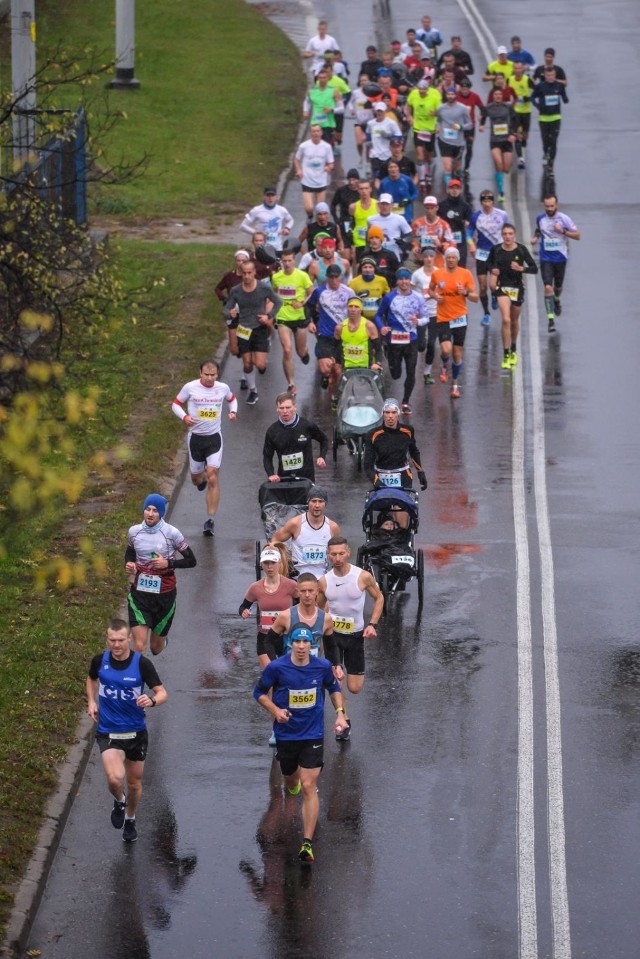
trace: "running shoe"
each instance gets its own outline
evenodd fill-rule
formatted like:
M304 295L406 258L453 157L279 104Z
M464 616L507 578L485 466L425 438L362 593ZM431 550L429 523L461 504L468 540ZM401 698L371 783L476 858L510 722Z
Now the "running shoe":
M412 413L412 409L409 403L403 402L401 405L401 410L402 414L407 414L407 415Z
M340 733L336 733L335 736L336 742L348 741L350 737L351 729L351 720L347 720L348 726L344 731Z
M517 165L519 169L525 169L526 165L525 160L522 156L518 159L518 163Z
M314 855L311 842L305 839L302 844L301 848L298 855L298 860L302 862L309 863L314 863Z
M497 203L502 206L504 206L505 202L505 194L503 193L499 193L497 199Z
M287 791L289 795L294 796L298 796L301 792L301 784L299 780L293 788L287 787Z
M138 838L135 819L125 819L122 837L123 841L129 843L135 842Z
M517 366L518 360L518 356L516 351L511 351L510 355L509 356L510 364L511 368L515 368Z
M111 822L114 828L118 829L122 829L125 820L126 800L120 801L114 799L113 806L111 813Z
M560 299L554 297L554 304L555 316L558 317L560 316L562 312L562 308Z
M451 398L460 398L461 394L461 392L459 387L455 382L452 386L450 394Z
M269 739L268 743L269 747L275 748L277 745L275 734L272 732L269 738Z
M556 333L557 329L555 325L555 322L553 317L552 317L548 319L548 333L551 334Z
M310 355L308 351L301 359L302 364L304 365L308 365L310 361Z
M491 317L489 313L485 313L482 318L481 320L481 324L483 327L487 327L490 325L491 321Z
M491 307L494 311L498 309L498 303L497 298L494 293L493 295L492 293L491 300Z
M203 526L203 535L210 537L214 537L214 521L212 518L208 518L205 522Z
M320 384L322 389L325 390L328 388L329 384L329 377L327 376L322 376L321 379Z
M511 359L509 354L504 356L501 365L501 369L506 370L511 370Z
M447 383L449 378L448 374L448 370L445 368L443 368L440 373L439 376L439 380L443 383Z
M424 374L424 381L425 385L432 385L436 382L435 381L434 377L430 373Z
M240 381L240 391L247 391L248 389L248 385L247 381L243 376Z
M206 478L201 481L201 482L197 484L197 490L201 492L205 490L208 484L208 482Z
M248 396L246 401L248 405L255 405L258 401L258 394L256 390L251 390Z
M295 397L297 394L297 389L294 383L290 383L287 388L287 390L291 395Z

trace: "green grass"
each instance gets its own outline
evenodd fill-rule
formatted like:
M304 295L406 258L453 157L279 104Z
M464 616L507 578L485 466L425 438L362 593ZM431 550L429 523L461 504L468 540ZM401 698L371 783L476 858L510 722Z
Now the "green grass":
M127 215L160 216L207 216L220 211L250 208L260 198L264 184L277 178L285 165L299 121L304 88L298 51L267 19L243 0L190 0L189 4L166 0L136 4L136 77L141 82L140 90L109 91L110 109L126 111L127 118L118 125L110 139L108 160L134 160L146 152L151 156L146 176L118 189L97 192L97 209ZM107 59L114 57L115 5L104 0L43 1L38 4L38 38L43 49L63 36L66 50L84 49L88 44Z
M12 896L33 848L43 807L54 785L54 765L64 757L84 704L84 683L89 657L102 646L105 621L123 602L128 586L121 567L127 527L139 517L141 503L181 442L184 432L169 406L178 386L193 377L203 356L197 344L217 344L225 333L212 285L229 267L233 248L123 242L118 258L126 288L134 289L164 275L167 285L155 288L136 325L123 315L115 335L105 338L95 331L81 331L63 357L67 372L66 383L100 386L98 410L76 433L76 455L81 463L94 451L128 443L135 446L135 461L116 465L111 476L95 473L78 507L48 509L12 525L7 559L0 560L0 620L4 625L0 656L0 933L4 927ZM113 161L151 155L146 177L120 187L91 189L93 209L117 218L202 217L215 227L258 202L264 183L276 180L294 144L303 86L298 51L256 9L240 0L192 0L188 6L168 0L136 4L136 73L142 89L108 94L112 110L125 110L128 118L111 133L106 156ZM89 47L113 57L115 4L110 0L38 0L38 46L42 53L63 38L66 51ZM34 569L57 553L76 556L78 536L87 536L107 562L105 572L68 591L33 591ZM7 30L0 42L0 77L7 90ZM64 93L64 106L73 109L79 105L72 88Z

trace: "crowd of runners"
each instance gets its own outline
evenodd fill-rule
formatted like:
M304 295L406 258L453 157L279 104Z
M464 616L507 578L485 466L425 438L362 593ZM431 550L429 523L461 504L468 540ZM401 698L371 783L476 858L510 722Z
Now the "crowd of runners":
M460 400L465 338L474 319L485 332L499 311L505 376L516 369L525 274L541 274L549 334L555 333L570 242L581 234L549 190L532 236L523 243L503 206L513 158L525 169L532 111L537 109L546 170L553 172L563 103L567 103L567 77L549 46L539 66L517 36L496 50L496 58L478 75L460 36L452 36L449 49L428 16L384 51L368 46L358 70L347 64L323 21L301 55L311 66L303 110L309 133L295 151L293 174L300 184L306 222L298 225L271 185L241 221L240 230L250 236L215 287L227 323L230 354L240 360L240 389L250 407L259 402L258 378L266 370L273 341L281 344L283 390L275 397L277 417L264 436L262 459L266 480L275 485L293 477L311 481L305 509L274 531L258 557L262 578L248 584L237 613L246 620L255 615L260 676L253 695L274 721L271 738L288 795L302 797L302 862L314 861L313 840L318 814L317 780L323 765L325 690L336 711L334 731L338 744L351 738L348 698L363 691L366 641L376 637L385 600L372 573L352 563L350 549L337 523L327 515L328 493L316 483L316 469L325 470L329 439L318 425L297 412L296 360L306 366L314 356L319 381L335 411L350 371L369 369L397 384L401 395L384 399L381 423L366 437L365 470L373 487L427 485L410 417L417 374L428 389L444 383L454 401ZM88 712L97 723L97 740L113 804L111 820L126 842L134 842L147 742L145 711L164 702L168 695L146 650L157 656L166 646L176 606L176 570L196 567L196 557L181 532L166 521L167 499L154 492L142 504L142 522L130 528L124 562L131 581L127 620L113 619L107 629L107 649L93 658L87 680ZM239 403L231 387L219 380L219 363L209 358L175 396L171 409L185 426L190 476L206 503L203 536L214 537L223 449L222 413L235 422ZM476 210L469 185L476 135L487 130L496 188L481 190ZM359 165L336 179L336 164L349 129L344 118L352 120ZM403 525L401 515L382 516L381 531Z

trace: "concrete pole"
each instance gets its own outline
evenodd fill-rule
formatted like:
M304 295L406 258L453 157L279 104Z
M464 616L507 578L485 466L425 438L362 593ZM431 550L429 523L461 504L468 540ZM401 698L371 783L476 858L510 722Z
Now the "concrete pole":
M135 0L116 0L116 76L109 84L110 88L129 89L136 89L141 85L134 75L135 53Z
M15 104L13 119L13 157L15 169L19 169L34 156L36 147L36 119L35 115L36 103L35 78L36 68L36 41L35 0L11 0L12 93Z

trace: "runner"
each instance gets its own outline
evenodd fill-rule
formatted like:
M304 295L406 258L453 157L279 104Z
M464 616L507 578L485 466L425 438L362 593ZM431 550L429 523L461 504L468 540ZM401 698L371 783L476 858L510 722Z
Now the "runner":
M408 248L408 239L411 235L411 228L405 217L392 211L394 199L392 195L387 193L381 193L378 198L378 212L367 219L368 228L377 227L383 232L385 249L395 253L401 262L406 256Z
M544 74L544 79L537 83L531 95L531 102L539 112L539 125L543 149L543 164L547 166L549 170L553 170L561 124L561 101L565 103L569 102L566 92L566 84L558 80L555 67L545 67Z
M406 105L407 118L413 130L413 139L416 156L417 172L420 186L427 192L431 188L433 177L432 164L435 148L436 112L442 104L442 98L440 92L432 87L431 82L425 78L418 82L417 87L408 94Z
M360 195L358 190L359 174L357 168L352 168L347 171L346 183L337 188L331 201L330 211L339 229L343 242L345 256L351 259L351 252L352 244L350 206L358 201Z
M452 231L447 221L439 215L439 204L436 196L426 196L423 201L425 215L415 220L412 224L412 232L415 239L413 244L414 252L418 250L428 242L435 247L436 254L436 264L440 266L443 262L443 252L450 246L454 245L455 241Z
M483 76L483 81L492 81L495 75L499 73L503 74L506 80L513 75L513 62L508 57L508 51L506 47L502 45L497 48L497 59L489 63Z
M373 320L383 296L390 291L390 287L385 277L376 272L376 261L370 257L363 257L360 263L360 274L349 281L348 286L361 299L362 315L369 320Z
M453 55L455 65L463 70L466 76L472 76L474 71L471 55L462 48L462 41L460 35L455 35L451 37L451 47L440 56L437 63L437 70L441 71L446 56Z
M222 405L226 401L229 406L229 419L234 423L237 417L237 400L227 384L218 381L219 365L214 359L200 364L200 378L186 383L172 402L172 412L188 426L187 445L191 480L199 491L206 490L206 501L208 517L203 528L204 535L212 536L214 531L214 520L220 500L219 471L222 459L223 445L221 426ZM187 403L187 413L183 408Z
M502 320L503 361L502 369L513 369L517 364L517 338L519 331L519 321L524 299L524 291L523 274L538 274L538 268L527 248L516 241L516 230L512 224L506 223L502 230L503 242L493 247L487 263L492 291L497 298Z
M335 325L344 319L347 311L346 307L351 294L350 288L342 282L341 266L334 264L326 268L326 281L313 291L307 303L307 309L318 319L310 322L309 330L317 335L315 352L323 390L329 388L334 398L342 375L342 356L340 348L334 337Z
M377 370L382 370L382 353L380 337L375 323L364 316L362 300L357 296L353 296L347 303L347 320L337 324L334 334L335 338L341 342L345 371L360 368L371 368ZM371 363L372 353L375 360Z
M294 225L293 217L285 207L277 203L277 192L274 186L266 186L264 191L262 204L252 207L241 222L240 229L244 232L252 235L257 231L263 232L267 243L271 245L278 254L282 251L284 236L288 236Z
M516 120L511 105L503 102L502 91L496 88L493 92L493 101L482 108L479 132L483 132L487 119L490 124L490 149L495 171L496 188L498 193L498 203L504 206L505 198L505 174L509 174L511 170L513 154L513 144L516 138Z
M243 248L234 253L234 269L227 271L220 280L214 289L217 298L224 306L232 288L241 282L242 278L241 264L252 259L251 254ZM230 319L226 320L229 352L234 358L239 356L236 330ZM246 378L243 371L240 381L240 390L247 390ZM262 243L266 242L263 236Z
M336 249L336 241L331 237L317 233L316 240L317 257L311 261L308 267L308 274L311 279L320 285L326 282L328 269L332 266L339 268L339 276L345 280L350 277L350 262L345 258L340 256Z
M371 142L369 157L373 177L377 179L384 162L390 159L391 155L390 146L391 137L401 137L402 133L397 122L386 115L387 105L381 101L373 104L374 116L367 124L367 135Z
M291 555L296 577L304 573L311 573L317 577L328 569L327 554L327 544L331 538L340 534L339 524L327 517L325 512L328 494L322 487L315 486L310 489L307 499L307 512L290 518L271 538L271 544L284 544L291 540Z
M400 405L397 400L390 398L383 403L383 425L372 430L367 439L364 461L364 470L376 488L387 486L396 488L411 489L413 485L412 462L416 469L421 490L427 490L427 479L422 467L420 453L415 440L415 432L413 426L399 423Z
M106 636L107 650L92 657L86 681L87 713L97 725L96 738L109 790L114 798L110 821L115 829L122 830L122 840L129 843L137 841L136 813L142 796L142 780L148 745L145 710L167 702L168 694L150 660L130 648L130 634L128 624L122 619L114 618L109 621Z
M556 72L556 80L566 87L568 83L565 70L555 63L555 48L549 47L544 51L542 64L536 67L533 76L534 83L544 80L546 67L554 67Z
M436 252L434 245L427 239L426 245L420 251L423 262L421 267L412 273L412 286L414 290L423 296L426 302L429 319L427 326L418 326L418 352L425 352L425 363L423 374L425 385L433 385L435 381L431 372L435 353L435 344L437 339L436 302L429 291L432 273L435 268Z
M268 633L280 612L291 607L294 603L298 595L296 582L287 576L288 566L288 559L285 547L280 545L267 545L260 554L260 564L265 574L263 578L251 584L247 590L237 613L244 619L250 618L252 605L257 607L258 621L256 652L261 672L273 658L283 654L282 643L267 645Z
M300 476L315 481L315 466L323 470L326 466L326 456L328 449L328 441L326 435L317 425L302 418L297 413L295 397L287 391L276 396L276 407L279 419L269 427L266 433L263 448L263 466L270 482L278 482L282 479L293 476ZM312 440L320 445L320 454L314 463ZM273 461L274 453L277 457L277 471L273 473Z
M310 128L310 138L300 144L294 156L294 167L296 176L300 179L303 197L303 205L308 218L312 218L315 204L325 201L326 192L334 166L334 155L331 145L322 139L322 128L314 123Z
M335 109L342 101L339 90L334 86L329 85L330 73L323 65L318 71L315 78L315 84L308 90L303 107L303 118L320 127L322 131L322 139L333 147L336 127Z
M460 265L466 268L467 256L467 232L473 211L472 207L462 195L462 182L457 179L451 179L448 186L446 198L440 203L437 211L439 216L449 227L453 240L460 254Z
M160 494L152 493L147 496L143 504L143 522L129 528L127 546L125 553L125 570L133 577L128 598L128 615L136 652L145 652L149 632L151 631L150 648L153 655L159 655L168 643L168 634L175 614L176 604L176 584L175 569L194 568L197 563L196 558L180 530L164 521L168 501ZM181 558L175 559L176 552L181 553Z
M289 795L296 796L302 792L303 841L297 858L308 865L315 860L312 843L319 814L317 783L323 764L324 714L324 690L328 692L337 714L334 730L337 735L347 729L339 684L335 678L331 664L328 660L310 656L312 635L308 627L299 626L292 636L292 652L267 665L253 691L254 698L274 718L273 729L277 744L276 755Z
M436 110L437 124L437 139L443 167L445 190L451 178L462 174L462 152L465 145L465 131L472 129L472 121L468 110L457 99L458 92L456 86L448 86L445 91L445 103Z
M413 217L413 204L418 196L418 191L411 177L401 172L399 163L391 159L386 164L387 175L382 177L380 185L381 195L388 194L392 196L393 200L392 212L404 217L407 223L411 224Z
M517 64L521 64L528 74L536 68L536 64L535 59L530 52L522 48L521 38L518 36L513 36L510 41L511 45L511 49L508 54L508 58L514 65L514 71Z
M470 252L475 252L476 274L478 279L480 299L484 312L481 322L483 326L488 327L491 321L491 315L489 311L489 302L487 280L487 262L491 249L502 240L501 230L508 220L507 213L495 207L493 191L483 190L480 195L481 208L472 214L466 240L470 245ZM492 308L497 310L497 301L492 298ZM475 233L477 240L477 246L473 243Z
M459 254L457 248L451 247L445 253L445 267L434 270L431 280L430 292L437 302L437 329L441 352L441 364L440 381L444 383L448 382L448 361L452 355L452 376L451 397L455 399L461 396L458 380L463 364L463 351L468 321L466 301L477 302L479 298L471 272L459 266Z
M535 233L531 240L532 245L540 241L540 270L544 288L545 307L547 312L548 333L556 333L555 319L561 315L561 297L568 257L568 240L580 240L580 232L571 218L558 210L558 199L554 193L544 197L544 213L537 216Z
M348 542L343 536L335 535L328 542L328 557L332 569L319 579L319 604L326 607L332 618L334 642L338 651L339 661L347 675L346 687L350 693L356 695L362 691L365 679L365 659L364 640L377 638L377 630L384 606L384 597L371 573L351 564ZM336 734L336 741L347 741L350 737L352 723L347 714L346 695L342 682L344 713L348 728ZM374 602L369 622L364 626L364 607L367 594Z
M328 25L326 20L318 21L317 34L309 39L304 51L302 51L302 59L312 59L311 69L314 73L323 66L325 53L338 47L337 41L327 31Z
M257 280L255 264L250 262L242 264L242 283L233 288L224 307L224 315L229 318L235 326L238 338L238 349L243 361L243 367L249 390L246 403L254 406L258 402L258 398L255 370L262 374L266 371L270 341L270 333L273 328L275 317L282 306L281 299L266 282Z
M353 219L352 242L356 255L356 259L360 260L367 243L367 219L373 214L378 212L377 200L371 197L371 185L368 180L361 179L358 184L359 199L349 206L349 214Z
M406 372L403 390L402 410L403 414L410 414L412 410L410 400L415 383L415 375L418 348L417 335L418 326L429 324L429 315L424 298L412 289L412 273L407 269L401 268L396 275L396 289L384 296L374 319L375 324L386 341L385 350L389 365L389 371L393 380L401 378L403 360Z
M396 275L397 271L400 267L400 260L394 251L384 246L384 232L380 227L372 226L367 231L367 245L362 249L361 264L366 259L373 261L376 274L385 278L390 288L395 287Z
M465 145L463 167L462 174L465 179L469 177L475 139L476 123L476 110L480 110L483 105L482 101L478 94L472 91L472 81L466 76L460 83L457 95L457 101L467 108L469 112L472 126L464 131Z
M516 95L516 102L513 107L516 121L516 133L515 148L518 159L518 168L524 169L526 165L526 156L525 152L529 134L532 109L531 102L531 95L535 84L525 71L525 63L518 61L514 61L514 75L509 79L508 84Z
M281 268L272 276L272 287L283 304L276 316L278 334L282 349L282 365L289 392L295 395L297 391L295 386L293 348L294 342L296 352L304 366L311 361L307 343L307 329L309 322L305 314L304 305L313 287L313 283L306 272L295 267L295 254L286 251L280 256Z

